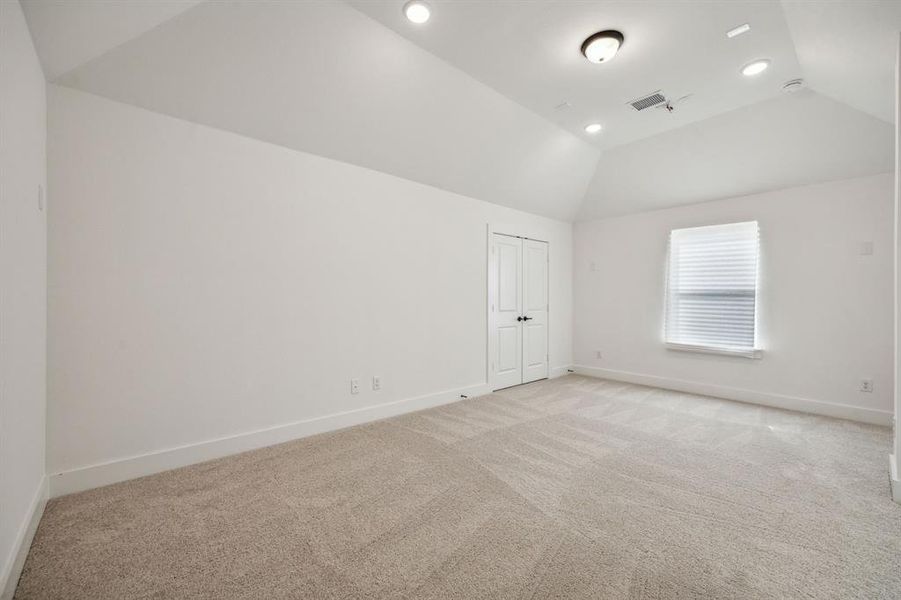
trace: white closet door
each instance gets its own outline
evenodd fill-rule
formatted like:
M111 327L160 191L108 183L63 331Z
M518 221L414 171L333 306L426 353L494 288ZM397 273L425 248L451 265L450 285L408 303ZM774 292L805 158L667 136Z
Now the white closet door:
M548 377L549 370L548 363L548 243L530 240L523 240L522 257L523 302L522 341L522 384Z
M493 315L493 353L490 366L494 370L493 389L500 389L522 383L522 292L522 239L497 234L493 234L492 245L492 278L493 296L491 300Z

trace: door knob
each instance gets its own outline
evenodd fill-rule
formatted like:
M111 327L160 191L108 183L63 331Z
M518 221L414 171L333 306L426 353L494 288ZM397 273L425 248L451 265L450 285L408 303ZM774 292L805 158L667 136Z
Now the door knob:
M523 322L524 321L533 320L533 318L531 317L522 317Z
M522 321L525 319L521 316L518 316L517 319L518 322Z

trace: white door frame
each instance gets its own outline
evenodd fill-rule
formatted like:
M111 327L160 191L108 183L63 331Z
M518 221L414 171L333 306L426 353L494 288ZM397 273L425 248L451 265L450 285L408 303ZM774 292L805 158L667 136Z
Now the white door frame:
M551 340L550 335L550 304L551 300L550 287L550 241L525 230L522 226L516 226L488 223L487 227L486 242L486 303L487 325L486 336L487 340L486 365L486 379L492 392L495 388L495 374L491 366L491 361L497 348L492 333L495 323L495 317L491 307L494 302L493 292L496 288L496 274L492 268L492 260L491 247L493 235L497 234L543 242L548 244L548 323L547 327L548 361L548 377L550 377L551 363L549 356Z

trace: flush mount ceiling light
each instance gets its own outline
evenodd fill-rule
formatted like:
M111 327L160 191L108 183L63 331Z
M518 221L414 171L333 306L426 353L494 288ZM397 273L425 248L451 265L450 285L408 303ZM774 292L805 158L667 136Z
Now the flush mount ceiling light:
M411 0L404 5L403 11L407 19L413 23L420 24L427 22L430 17L430 9L427 4L419 0Z
M592 63L603 63L612 59L623 44L624 37L621 32L614 30L606 30L594 34L588 37L583 43L581 47L582 54Z
M771 61L768 59L759 59L761 60L756 60L746 65L741 69L741 73L746 76L754 76L759 74L766 70L769 66Z
M602 130L602 125L598 123L593 123L588 125L584 128L586 132L590 134L594 134Z

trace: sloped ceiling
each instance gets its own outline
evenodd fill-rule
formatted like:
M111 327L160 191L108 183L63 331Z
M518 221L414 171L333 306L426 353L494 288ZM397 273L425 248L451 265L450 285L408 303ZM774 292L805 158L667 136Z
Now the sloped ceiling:
M431 0L433 18L420 27L402 17L403 0L217 1L197 4L196 0L22 0L49 80L133 105L385 172L495 203L561 219L588 219L890 170L895 45L901 24L901 2L764 0L653 2L596 1L470 2ZM611 27L621 28L628 36L620 54L608 65L591 65L579 55L579 44L590 32ZM625 102L660 88L671 100L691 95L670 114L660 109L636 113ZM737 72L743 64L760 57L773 59L772 67L759 77L745 79ZM783 82L804 76L810 90L789 96L781 92ZM751 32L728 40L725 30L747 21ZM592 138L582 130L587 121L604 124L604 132Z
M106 0L23 0L22 4L46 77L51 81L80 65L149 30L198 4L202 0L130 0L126 2Z
M205 2L57 79L61 84L184 119L377 170L491 202L565 220L574 218L596 165L599 152L588 143L550 123L380 25L342 2Z
M901 1L887 0L819 1L783 0L782 4L805 79L814 89L888 122L894 122L894 71L899 31L901 27Z
M520 2L461 2L453 0L432 0L434 17L422 27L412 26L398 8L403 4L390 0L348 0L353 6L512 99L602 149L622 145L779 95L783 81L801 76L793 45L780 3L757 0L699 1L647 0L641 2L616 0ZM613 27L624 31L626 38L621 50L610 64L590 64L580 53L581 42L592 33ZM661 109L637 113L628 103L657 89L673 100L691 95L672 115ZM766 77L748 79L739 74L740 67L760 57L771 58L772 66ZM724 32L743 23L752 23L752 32L729 40ZM585 134L584 125L595 122L605 126L602 135ZM565 101L571 106L563 110L555 109Z
M750 194L794 186L886 172L893 169L894 129L890 124L811 90L805 90L768 100L605 152L598 161L598 167L577 219L586 220Z

